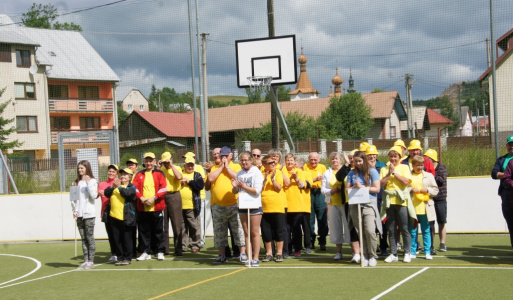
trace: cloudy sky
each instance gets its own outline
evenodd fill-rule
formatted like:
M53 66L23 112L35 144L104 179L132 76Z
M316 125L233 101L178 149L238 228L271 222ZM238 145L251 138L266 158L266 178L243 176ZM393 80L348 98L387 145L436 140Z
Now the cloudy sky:
M405 100L404 73L414 74L416 80L412 91L413 99L428 99L436 96L455 82L476 80L487 68L485 39L490 37L490 18L489 1L477 0L430 1L308 0L274 0L275 24L276 36L296 34L297 58L302 45L308 61L307 72L313 86L325 97L329 94L331 82L337 67L347 89L350 69L352 69L356 90L365 93L374 89L397 90ZM153 83L159 88L167 86L181 92L192 90L187 0L128 0L116 4L62 16L58 22L73 22L82 26L84 36L121 78L120 90L125 91L130 88L138 88L147 96ZM208 95L245 95L245 91L236 85L235 40L268 37L266 0L247 1L233 0L206 1L202 0L191 0L194 14L194 3L198 2L200 33L209 33L207 45ZM497 39L513 27L511 16L513 1L494 1L494 38ZM108 0L39 1L44 4L51 3L58 8L61 14L113 2ZM0 11L18 22L35 0L2 1ZM196 40L194 36L194 63L197 64Z

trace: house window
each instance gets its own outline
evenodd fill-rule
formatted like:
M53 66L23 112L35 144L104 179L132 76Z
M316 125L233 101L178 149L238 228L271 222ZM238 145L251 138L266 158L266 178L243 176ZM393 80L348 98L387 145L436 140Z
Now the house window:
M18 99L35 99L35 84L33 83L15 83L15 98Z
M51 129L52 130L56 130L60 131L69 130L70 128L70 117L50 117Z
M16 118L17 132L20 133L31 133L38 132L37 127L37 117L35 116L17 116Z
M83 130L93 130L100 129L100 118L98 117L80 117L80 129Z
M390 129L390 137L391 139L395 139L396 137L396 126L391 126Z
M78 86L78 95L79 99L99 99L99 87L97 86Z
M30 50L16 50L16 62L18 67L30 67Z
M49 91L49 98L54 99L67 99L68 97L68 86L66 85L48 85Z
M140 105L140 109L138 110L143 111L144 111L144 105Z
M12 61L11 50L11 46L8 44L0 44L0 62L7 62L11 63Z
M128 104L128 111L131 111L129 112L133 111L133 105L132 104Z

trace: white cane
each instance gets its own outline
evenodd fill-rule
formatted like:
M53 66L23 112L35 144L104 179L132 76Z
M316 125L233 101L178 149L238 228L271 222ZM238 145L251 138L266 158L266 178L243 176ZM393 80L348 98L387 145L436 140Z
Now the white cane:
M362 205L358 204L358 212L359 226L359 230L360 248L360 256L361 266L364 267L364 258L363 249L364 245L362 229L362 223L361 210L361 206Z
M246 248L247 248L248 256L248 267L251 268L252 254L251 238L251 234L250 215L250 210L248 207L248 224L247 228L248 238L248 244Z
M74 217L75 220L74 225L75 223L74 230L74 249L75 257L77 257L77 221ZM75 202L75 207L76 205L76 200Z

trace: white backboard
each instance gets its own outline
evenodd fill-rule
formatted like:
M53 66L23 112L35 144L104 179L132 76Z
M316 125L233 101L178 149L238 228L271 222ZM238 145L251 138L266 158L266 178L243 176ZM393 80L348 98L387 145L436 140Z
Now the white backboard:
M238 88L244 88L249 87L248 77L257 76L273 76L271 84L274 85L295 84L297 81L297 69L296 56L295 35L245 40L239 40L235 42L236 46L237 82Z

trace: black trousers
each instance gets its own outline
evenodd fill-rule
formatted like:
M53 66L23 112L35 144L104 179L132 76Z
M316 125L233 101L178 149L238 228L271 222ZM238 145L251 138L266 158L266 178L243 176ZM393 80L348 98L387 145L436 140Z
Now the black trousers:
M154 244L156 252L165 253L164 226L164 211L150 212L146 212L138 211L138 220L139 242L138 249L140 253L146 252L148 254L152 254L151 247Z
M303 214L299 212L287 212L287 222L289 226L289 230L286 237L289 240L288 247L289 254L291 251L292 246L296 252L301 251L302 247L302 234L301 225L303 221Z
M135 231L135 226L126 226L124 221L114 218L110 217L109 223L111 227L112 238L115 249L116 256L118 257L118 261L126 260L131 261L133 253L133 243L132 239L133 231Z

